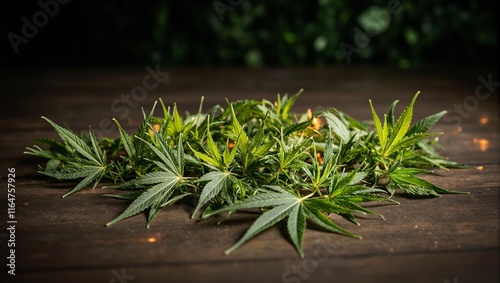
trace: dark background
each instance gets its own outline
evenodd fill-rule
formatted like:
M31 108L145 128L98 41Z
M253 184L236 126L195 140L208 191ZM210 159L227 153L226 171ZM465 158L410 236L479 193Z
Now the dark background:
M46 22L26 44L20 44L16 55L7 35L12 32L22 37L23 16L33 23L33 16L42 9L37 1L2 1L0 9L1 48L0 53L0 64L1 68L44 66L86 66L90 65L109 66L160 64L165 67L262 66L322 66L356 64L390 65L405 68L433 64L447 65L452 64L479 66L495 66L497 59L497 1L394 1L390 0L352 1L320 0L291 2L282 0L272 1L223 0L213 1L123 1L72 0L65 4L58 4L58 12ZM351 53L349 63L340 47L343 42L359 49L359 53ZM374 29L368 42L355 42L359 37L359 30L367 32L366 27ZM397 13L389 13L388 4L399 8ZM43 4L57 1L53 0L42 0Z

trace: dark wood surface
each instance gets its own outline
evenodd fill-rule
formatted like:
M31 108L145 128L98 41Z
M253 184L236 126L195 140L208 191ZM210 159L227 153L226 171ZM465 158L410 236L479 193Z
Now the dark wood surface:
M414 70L400 70L388 68L356 67L358 68L231 70L195 69L161 70L169 73L170 80L149 91L144 99L122 120L127 130L134 130L141 120L140 106L148 110L160 96L166 104L176 103L181 111L196 111L201 97L205 95L205 109L214 104L225 104L224 99L275 99L276 93L294 93L301 88L306 89L293 110L299 112L320 107L335 107L360 120L370 119L368 99L372 99L380 114L384 112L393 100L400 99L400 109L406 105L417 90L422 92L415 106L415 120L446 109L451 112L434 128L444 132L442 154L453 160L471 165L468 169L444 171L437 170L426 178L445 188L470 192L470 195L447 195L442 197L418 199L399 195L394 197L401 205L372 206L372 209L384 215L385 220L369 217L361 219L358 227L339 219L342 226L364 237L360 240L313 230L306 230L304 242L305 259L300 259L279 228L269 229L228 256L222 255L246 230L255 216L241 215L218 226L213 220L201 222L190 219L193 208L188 202L168 207L161 212L149 229L145 228L145 216L141 214L106 228L104 224L115 217L127 206L126 202L101 197L105 191L101 189L86 189L65 199L60 198L74 183L52 181L36 173L38 164L43 164L43 160L22 153L38 137L55 137L53 130L39 117L43 115L76 131L86 130L89 125L98 130L100 120L117 116L110 105L139 84L148 73L144 68L33 69L4 71L0 80L0 92L2 96L0 119L0 181L1 226L0 235L1 266L0 282L333 282L498 282L499 258L499 179L498 85L489 86L494 93L488 96L486 86L476 90L481 83L480 75L487 80L492 71L487 69L441 68ZM15 232L16 276L7 275L7 168L16 168L16 228ZM116 129L109 135L118 136Z

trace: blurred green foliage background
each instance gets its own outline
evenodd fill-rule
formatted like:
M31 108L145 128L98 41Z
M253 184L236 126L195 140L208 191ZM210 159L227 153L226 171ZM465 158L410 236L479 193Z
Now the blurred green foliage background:
M448 64L453 63L491 65L496 63L497 33L497 15L496 2L482 1L450 1L436 0L406 1L384 0L356 1L323 0L295 2L280 0L266 2L242 0L174 1L153 0L145 2L127 0L119 1L104 1L88 0L66 4L37 38L25 48L25 61L45 63L66 62L94 64L157 63L173 66L295 66L299 65L318 66L337 64L386 64L409 67L427 64ZM30 15L30 11L22 10L9 19L7 29L15 30L20 28L20 15ZM36 55L45 49L44 58ZM49 48L42 43L52 41ZM3 52L10 52L8 45ZM13 63L20 58L6 61Z

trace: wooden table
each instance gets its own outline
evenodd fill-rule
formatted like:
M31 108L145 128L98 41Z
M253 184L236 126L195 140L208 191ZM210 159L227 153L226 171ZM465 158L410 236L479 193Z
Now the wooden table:
M483 85L485 81L496 80L492 70L459 68L424 68L417 71L367 67L311 69L185 69L169 70L160 65L159 70L169 73L168 78L128 104L122 101L121 94L130 95L135 86L141 86L149 71L145 68L102 68L70 69L62 68L11 70L3 73L0 82L1 103L0 142L2 158L0 162L2 219L0 232L2 267L0 282L295 282L498 282L499 256L499 181L498 84ZM123 114L122 122L129 131L135 130L141 119L140 106L148 110L160 96L169 106L176 102L181 111L196 111L201 97L205 95L205 109L214 104L225 104L224 99L275 99L277 93L294 93L301 88L306 89L294 108L297 113L323 106L336 107L360 120L371 119L368 98L372 99L379 113L384 112L393 100L400 99L400 112L418 89L422 92L415 106L415 120L447 108L450 112L434 129L444 131L442 154L453 160L471 165L469 169L440 171L425 178L445 188L470 192L470 195L448 195L437 198L416 199L399 195L394 198L402 204L371 207L385 216L385 221L369 217L360 220L361 227L341 221L342 226L364 236L360 240L313 230L306 231L304 242L305 258L301 260L278 228L271 228L226 257L222 252L232 245L250 225L252 217L237 217L218 226L212 220L201 222L189 218L194 208L188 202L163 209L149 230L145 228L145 216L141 214L106 228L104 224L119 214L129 204L100 196L106 191L86 189L65 199L60 198L74 183L52 181L37 173L37 165L45 161L22 153L38 137L56 137L53 129L39 117L44 115L79 132L89 126L106 131L105 120ZM7 204L7 168L16 169L15 276L7 275L6 264L8 255ZM128 105L129 115L115 109ZM108 134L117 137L117 130Z

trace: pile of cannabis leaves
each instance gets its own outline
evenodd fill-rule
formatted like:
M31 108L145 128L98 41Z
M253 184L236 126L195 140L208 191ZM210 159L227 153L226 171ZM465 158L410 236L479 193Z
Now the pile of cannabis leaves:
M40 173L59 179L76 179L80 181L65 197L92 184L94 188L103 180L114 185L106 187L126 191L122 194L106 194L105 196L131 201L125 211L107 224L108 226L146 210L148 226L162 208L187 197L195 198L197 203L192 216L204 219L226 212L226 219L241 210L257 211L261 213L238 242L225 252L230 253L267 228L285 221L290 240L303 258L302 242L307 223L323 230L357 238L361 237L338 226L329 216L336 214L357 225L355 214L368 214L381 215L361 205L371 201L395 203L391 198L398 188L409 194L428 196L457 192L446 190L417 176L433 168L448 168L461 166L439 156L435 149L437 141L436 133L426 133L447 111L434 114L411 126L412 114L418 92L397 120L394 114L396 100L381 121L370 101L373 121L361 123L337 109L321 109L314 113L292 114L291 109L301 91L292 97L278 95L277 102L249 100L228 102L227 107L215 106L206 113L202 112L203 98L198 113L181 117L176 106L167 109L160 98L163 117L154 116L154 107L149 115L144 114L144 120L135 134L129 135L115 119L120 135L120 139L98 138L90 128L87 135L78 135L42 116L52 126L63 141L45 138L35 141L49 147L45 149L35 145L25 153L49 159L45 168L40 168Z

